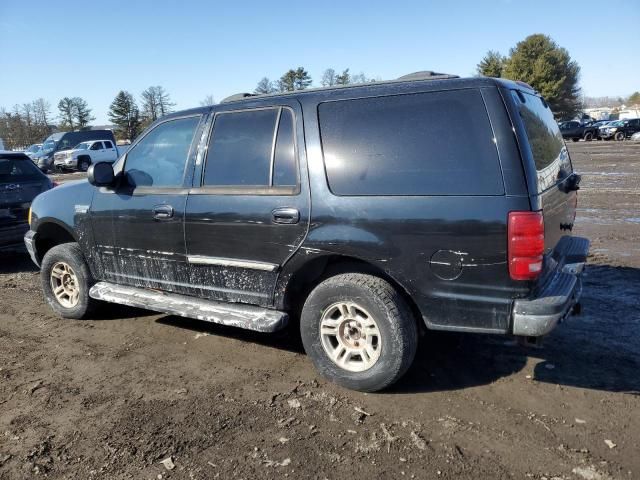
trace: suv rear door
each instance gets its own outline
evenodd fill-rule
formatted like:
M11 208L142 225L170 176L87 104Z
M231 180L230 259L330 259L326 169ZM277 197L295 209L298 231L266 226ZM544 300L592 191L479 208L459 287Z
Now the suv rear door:
M310 205L304 148L303 126L300 106L297 100L279 100L273 105L256 104L240 109L232 104L217 107L205 157L197 163L193 187L189 193L186 206L185 229L186 250L192 293L200 297L265 306L271 305L278 272L301 244L307 232Z

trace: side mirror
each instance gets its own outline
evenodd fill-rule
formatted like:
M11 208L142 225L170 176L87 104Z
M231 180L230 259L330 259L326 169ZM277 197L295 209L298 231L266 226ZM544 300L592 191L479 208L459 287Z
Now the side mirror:
M90 165L87 171L88 182L95 186L111 186L114 182L114 173L112 164L108 162L98 162L98 163Z

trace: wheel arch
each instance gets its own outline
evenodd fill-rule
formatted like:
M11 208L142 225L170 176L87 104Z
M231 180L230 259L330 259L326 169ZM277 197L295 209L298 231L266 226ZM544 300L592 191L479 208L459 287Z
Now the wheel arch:
M54 219L41 219L36 230L37 235L35 241L35 250L37 258L41 262L47 252L55 246L64 243L77 242L78 240L74 232L65 225Z
M296 267L284 272L279 278L275 298L276 307L290 311L297 317L301 310L304 302L313 288L326 279L333 276L344 273L358 273L369 274L383 279L393 286L402 296L407 303L417 323L419 329L426 328L421 311L404 285L383 269L369 261L356 257L338 254L325 254L302 260L292 259Z

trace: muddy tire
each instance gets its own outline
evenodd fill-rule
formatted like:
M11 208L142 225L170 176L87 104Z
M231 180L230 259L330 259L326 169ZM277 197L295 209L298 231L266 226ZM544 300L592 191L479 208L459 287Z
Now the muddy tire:
M301 336L305 350L320 373L329 380L349 389L367 392L377 391L386 388L398 380L412 364L417 349L418 335L416 321L407 304L400 294L385 280L371 275L348 273L331 277L319 284L308 296L303 307L300 320Z
M625 137L624 133L622 132L616 132L614 136L614 139L617 141L623 141Z
M63 318L80 319L85 318L95 306L97 301L89 297L89 290L94 282L81 250L77 243L65 243L53 247L46 253L42 262L41 275L41 283L46 301L55 312Z

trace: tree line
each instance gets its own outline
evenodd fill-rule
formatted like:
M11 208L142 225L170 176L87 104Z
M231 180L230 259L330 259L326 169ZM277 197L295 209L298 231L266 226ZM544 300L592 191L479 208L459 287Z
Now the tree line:
M313 80L307 71L302 66L295 69L290 69L286 72L277 80L272 80L267 77L263 77L258 83L254 91L255 94L265 94L280 93L305 89L313 85ZM355 74L351 74L348 67L339 74L332 68L327 68L322 75L320 83L323 87L338 85L343 85L365 83L375 81L376 79L366 77L364 73Z

